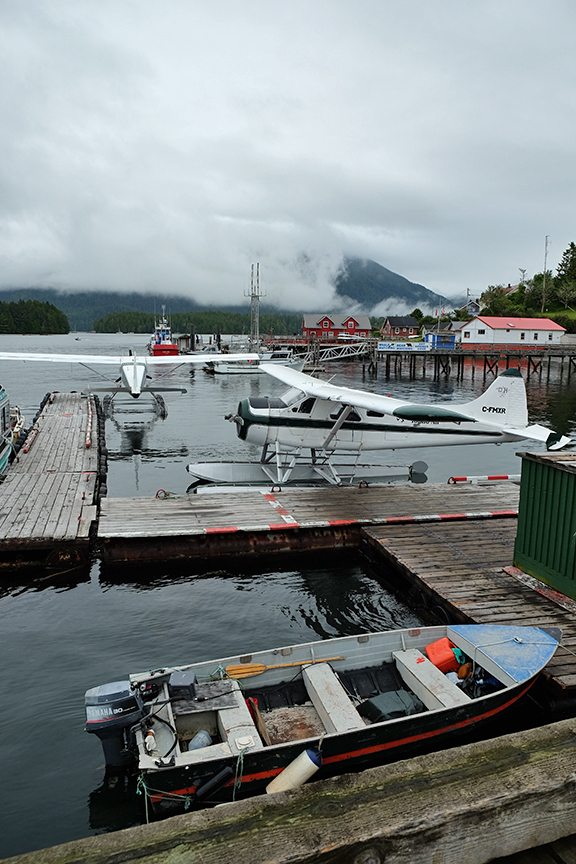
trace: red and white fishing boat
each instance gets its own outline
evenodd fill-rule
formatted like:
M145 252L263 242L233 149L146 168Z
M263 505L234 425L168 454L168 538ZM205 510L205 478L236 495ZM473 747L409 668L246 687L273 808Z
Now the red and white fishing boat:
M174 356L179 354L179 349L177 344L173 338L172 331L165 314L165 306L162 306L162 314L155 324L154 333L148 346L149 353L153 356Z

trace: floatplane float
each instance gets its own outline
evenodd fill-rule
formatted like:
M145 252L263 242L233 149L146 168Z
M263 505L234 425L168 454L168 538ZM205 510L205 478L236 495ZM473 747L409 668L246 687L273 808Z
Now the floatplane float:
M252 396L241 401L236 411L225 418L236 424L238 438L263 447L260 463L199 463L187 465L187 470L199 483L274 484L326 482L335 485L352 481L377 479L387 472L381 466L359 464L358 460L365 452L413 448L481 444L528 440L540 441L548 450L557 450L571 443L571 439L540 425L529 425L525 384L518 369L509 369L501 373L481 396L468 403L426 405L336 385L281 366L265 366L262 370L290 387L282 396ZM416 463L405 471L404 478L421 480L423 463ZM355 454L357 460L340 467L336 459L344 454ZM391 469L395 479L403 469Z
M220 802L297 787L311 777L324 778L407 757L450 740L496 718L517 702L528 690L555 653L561 631L519 626L489 625L442 625L348 636L130 675L129 679L91 688L85 694L86 730L100 737L108 767L135 765L146 801L157 813Z
M174 387L147 383L153 379L149 372L158 367L167 367L165 374L171 374L177 367L185 365L200 365L205 363L205 358L199 355L159 356L138 356L131 351L126 355L53 354L0 352L0 360L66 363L78 363L110 382L107 386L87 388L84 393L105 392L114 396L119 393L125 393L136 399L145 393L154 394L164 392L174 392L187 393L186 388ZM232 363L251 359L258 360L258 354L221 354L226 361ZM95 365L117 366L119 376L115 379L109 379L106 375L91 367Z

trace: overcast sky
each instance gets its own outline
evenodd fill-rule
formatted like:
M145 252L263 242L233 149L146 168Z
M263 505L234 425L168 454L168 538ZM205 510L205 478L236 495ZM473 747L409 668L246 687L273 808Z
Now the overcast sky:
M518 282L520 267L530 275L544 269L545 237L549 234L548 265L554 271L567 245L576 239L576 2L570 0L167 0L0 0L0 285L179 293L210 303L241 303L249 287L250 265L259 261L267 301L314 312L329 307L332 295L330 281L344 256L368 257L439 294L479 294L490 284Z

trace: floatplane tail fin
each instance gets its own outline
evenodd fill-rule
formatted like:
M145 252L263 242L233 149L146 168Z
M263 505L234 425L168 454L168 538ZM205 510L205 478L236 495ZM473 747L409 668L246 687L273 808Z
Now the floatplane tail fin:
M484 422L494 422L499 425L511 426L515 428L528 427L528 414L525 382L518 369L508 369L501 373L484 392L476 399L468 403L458 405L459 410L474 419Z
M528 425L528 415L525 383L519 369L508 369L501 373L482 395L468 404L460 406L461 410L476 419L502 426L502 432L521 438L542 442L548 450L558 450L572 443L571 439L538 424Z

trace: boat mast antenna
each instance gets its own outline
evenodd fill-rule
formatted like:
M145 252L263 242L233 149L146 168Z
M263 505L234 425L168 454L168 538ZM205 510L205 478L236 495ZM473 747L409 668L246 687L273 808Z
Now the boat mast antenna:
M251 300L251 320L250 343L250 351L258 351L260 345L259 324L259 305L261 297L266 296L265 292L260 290L259 275L259 263L256 263L256 272L252 263L251 267L251 275L250 294L244 296L249 296Z

